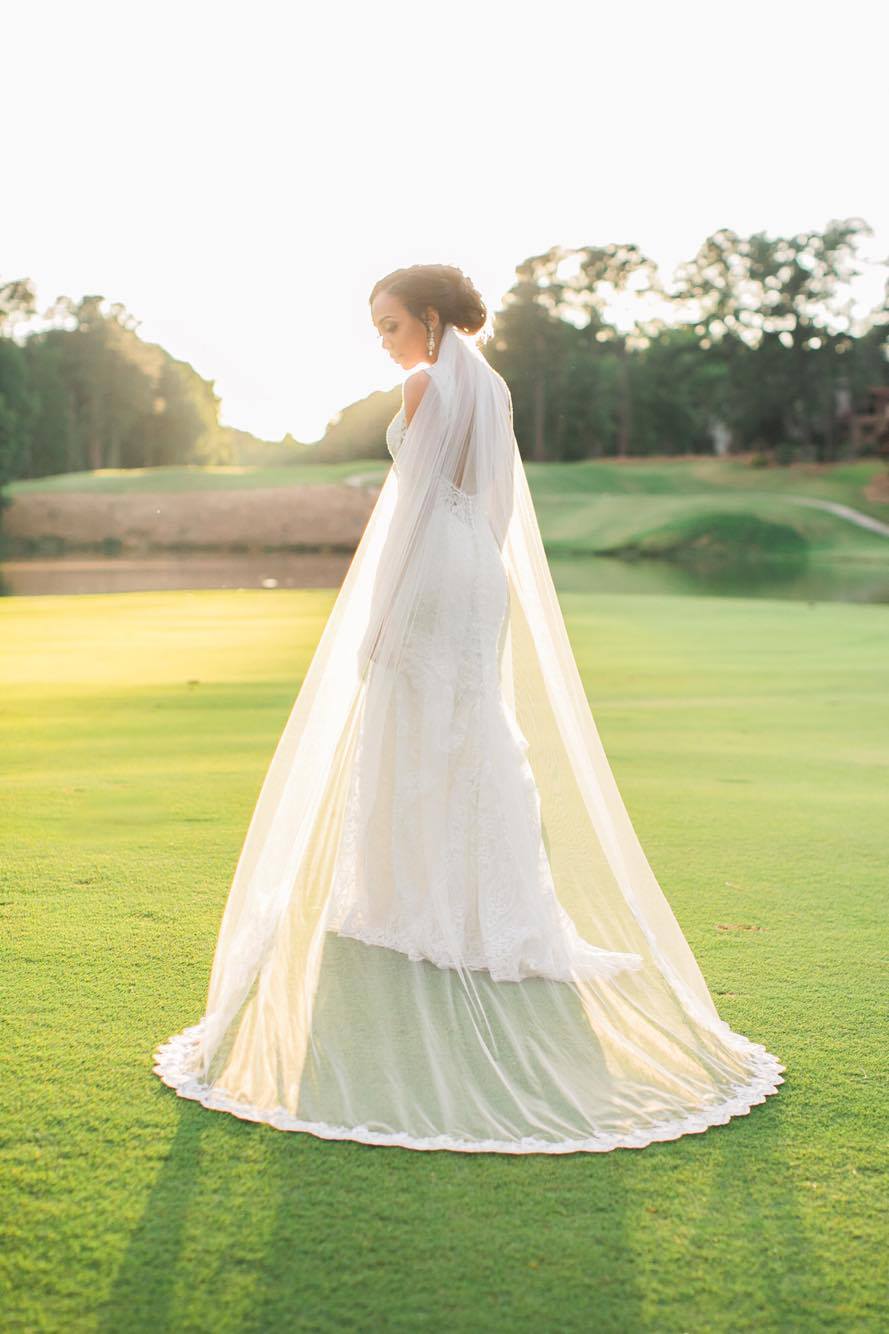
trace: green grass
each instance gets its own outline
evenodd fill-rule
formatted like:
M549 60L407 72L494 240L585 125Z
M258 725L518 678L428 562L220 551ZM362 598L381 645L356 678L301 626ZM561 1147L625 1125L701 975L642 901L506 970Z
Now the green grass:
M2 985L5 1038L0 1133L4 1330L532 1330L608 1331L879 1330L886 1315L886 801L889 742L886 690L889 626L883 607L717 598L562 594L568 626L603 741L646 851L728 1022L778 1055L787 1068L780 1093L724 1126L644 1149L551 1158L422 1153L321 1140L240 1121L178 1098L150 1072L153 1047L201 1015L220 913L259 785L334 596L327 591L206 592L19 598L2 600Z
M868 502L865 492L873 479L886 473L886 462L870 458L822 466L795 464L784 466L754 467L742 460L709 455L697 458L679 457L631 458L621 462L610 460L589 460L572 464L526 464L526 472L535 479L535 493L578 491L616 495L663 495L690 494L710 495L730 491L754 493L799 494L846 503L878 517L885 517L887 506Z
M389 468L384 460L354 460L327 464L300 463L287 466L267 467L248 465L221 465L215 466L181 465L150 468L110 469L65 473L42 478L16 481L7 484L5 489L11 498L32 492L111 493L117 494L186 492L219 489L230 490L295 486L340 482L355 473L379 474L381 481Z
M525 466L546 550L551 557L636 551L650 554L695 555L703 547L730 560L745 552L751 542L803 562L889 567L889 538L857 527L847 520L798 502L799 497L836 501L889 523L889 505L868 501L866 491L871 479L885 471L885 463L871 459L842 463L818 472L807 464L757 469L732 459L660 459ZM178 467L74 473L8 485L9 498L35 491L124 493L247 489L340 482L356 473L382 482L389 468L385 461L364 460L326 465L301 464L290 467Z
M626 550L649 556L692 557L729 560L781 559L804 564L810 550L803 536L794 526L766 520L753 513L712 510L694 515L685 514L648 531L634 543L627 544Z
M852 563L889 567L889 538L870 532L834 515L778 497L723 494L716 498L692 496L661 497L567 496L556 501L548 496L533 500L547 551L551 556L607 554L657 541L665 530L674 533L687 529L710 532L718 542L732 525L750 518L799 535L799 545L808 560L834 565ZM786 531L780 544L785 550L789 542Z
M736 459L711 457L658 458L633 458L626 461L592 460L569 464L539 464L528 461L524 466L536 497L589 495L632 496L720 495L725 492L780 495L798 494L845 503L884 520L889 507L867 500L866 490L873 479L885 473L886 463L872 458L844 462L821 468L801 464L757 468ZM286 486L339 481L355 472L383 478L390 467L388 458L368 459L321 464L306 462L285 466L226 465L212 466L188 465L74 472L11 482L5 488L10 496L37 491L104 492L158 492Z

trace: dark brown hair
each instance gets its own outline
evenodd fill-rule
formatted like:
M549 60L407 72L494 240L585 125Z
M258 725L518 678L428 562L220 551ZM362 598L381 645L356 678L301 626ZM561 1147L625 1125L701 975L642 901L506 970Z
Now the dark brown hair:
M379 280L373 287L369 300L371 305L380 291L386 291L397 297L415 318L421 319L427 306L432 306L437 310L443 323L449 323L465 333L474 334L481 330L487 318L487 309L481 296L471 281L459 268L448 265L418 265L395 270Z

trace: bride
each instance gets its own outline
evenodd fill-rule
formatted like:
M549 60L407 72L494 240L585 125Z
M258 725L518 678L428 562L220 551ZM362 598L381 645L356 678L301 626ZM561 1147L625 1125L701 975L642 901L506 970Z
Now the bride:
M416 265L382 277L370 295L371 319L391 357L409 374L386 440L393 461L279 741L256 802L222 918L203 1017L156 1048L154 1072L182 1097L284 1130L407 1148L512 1153L598 1152L679 1138L747 1113L784 1083L778 1059L721 1020L696 960L640 846L597 734L555 593L513 428L510 390L475 345L488 313L472 282L450 265Z

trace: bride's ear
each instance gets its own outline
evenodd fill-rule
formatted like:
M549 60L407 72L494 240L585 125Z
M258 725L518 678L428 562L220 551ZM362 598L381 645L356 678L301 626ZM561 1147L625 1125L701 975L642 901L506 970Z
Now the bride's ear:
M405 418L407 424L409 424L427 389L431 378L425 370L418 370L405 380L403 386L403 394Z

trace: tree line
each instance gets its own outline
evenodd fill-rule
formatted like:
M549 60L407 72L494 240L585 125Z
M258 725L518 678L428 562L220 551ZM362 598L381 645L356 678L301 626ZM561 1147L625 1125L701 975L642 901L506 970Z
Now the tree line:
M854 320L848 283L856 275L860 238L872 232L861 219L832 222L824 231L771 239L762 232L746 238L724 228L707 239L693 259L679 267L671 284L664 284L655 264L634 246L556 248L523 262L495 320L490 361L518 391L513 394L517 438L526 457L539 461L659 454L767 451L826 462L841 457L848 443L850 413L866 406L869 386L888 383L889 280L884 276L882 301L861 320Z
M786 238L717 230L666 284L653 261L633 245L554 247L519 264L482 350L512 389L516 433L523 456L538 462L640 455L769 451L786 461L794 457L831 461L848 452L850 413L864 406L870 386L888 383L889 280L876 307L856 322L850 306L849 280L857 274L860 238L872 232L862 219L848 219ZM0 481L88 469L238 462L328 461L353 457L386 457L383 432L398 406L400 390L373 394L335 415L318 445L301 444L288 435L280 442L261 442L219 424L219 399L210 380L138 335L137 323L124 307L92 294L76 302L62 296L46 314L48 326L18 337L19 328L37 314L33 285L27 279L0 283Z
M218 427L219 399L210 383L199 376L189 364L172 358L162 347L143 341L136 332L136 322L120 303L105 311L103 297L89 295L76 302L62 296L47 314L51 326L19 340L15 336L16 327L36 313L34 287L28 279L0 285L0 479L27 478L74 471L211 461Z

